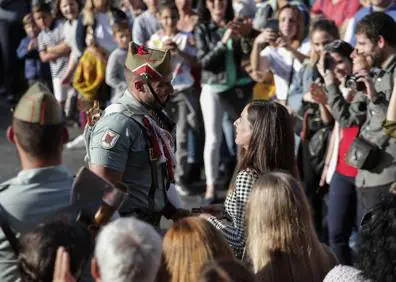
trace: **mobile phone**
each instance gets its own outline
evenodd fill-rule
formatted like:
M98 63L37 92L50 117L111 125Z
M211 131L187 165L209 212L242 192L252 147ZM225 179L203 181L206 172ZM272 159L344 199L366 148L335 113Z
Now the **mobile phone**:
M271 29L271 31L275 32L273 33L279 34L279 21L276 19L269 19L265 25L265 29Z
M329 54L325 54L323 65L325 71L330 69L332 64L332 59Z
M203 212L202 208L192 208L191 211L193 214L198 214L203 213Z

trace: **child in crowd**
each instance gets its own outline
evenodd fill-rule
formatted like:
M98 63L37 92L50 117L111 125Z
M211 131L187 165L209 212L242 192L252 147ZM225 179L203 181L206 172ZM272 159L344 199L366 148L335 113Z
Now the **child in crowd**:
M98 100L102 102L101 99L106 88L104 87L107 56L106 50L97 44L94 39L94 32L93 28L89 27L86 34L86 48L77 65L73 79L73 85L78 93L78 101L80 113L80 123L81 127L85 127L87 120L86 111L94 105L94 101ZM85 147L84 134L81 134L65 145L65 149L76 149Z
M198 119L199 115L199 109L198 96L194 87L194 79L191 73L191 68L197 64L196 56L196 49L191 46L191 41L188 33L179 32L177 28L178 16L178 11L176 7L173 3L165 3L160 5L159 10L158 17L162 28L159 31L152 35L148 43L149 47L157 49L170 49L172 56L173 78L171 82L174 89L174 92L168 105L171 113L177 113L176 117L173 119L177 121L176 130L176 143L177 150L176 154L177 162L177 170L176 181L179 188L185 187L188 181L188 160L187 145L189 129L193 129L195 133L194 139L197 139L199 123ZM193 141L197 144L197 140Z
M159 0L143 0L148 9L141 14L136 18L134 20L132 32L132 36L135 43L140 45L142 44L146 44L154 33L160 29L160 25L157 17L159 2Z
M77 0L55 0L52 5L53 5L53 14L54 18L64 20L63 29L63 33L64 41L62 44L69 46L71 52L69 57L67 69L61 78L61 85L66 88L71 87L72 80L74 72L81 54L77 46L76 38L76 34L77 22L78 16L81 9L81 3ZM71 91L71 89L67 98L65 108L69 110L66 113L67 119L74 124L78 124L77 97L76 91Z
M71 51L69 58L68 66L66 71L63 76L61 81L62 85L69 85L72 83L74 71L77 65L79 57L82 55L77 46L76 37L77 20L82 6L79 0L56 0L53 4L53 14L55 18L60 19L64 19L63 32L64 39L64 43L70 47Z
M106 83L112 88L112 92L111 103L117 103L118 99L122 96L127 88L127 84L124 73L124 66L127 55L128 49L128 45L131 40L131 32L129 28L128 22L123 22L119 23L114 23L112 27L114 41L118 44L118 48L113 51L110 55L108 59L106 70Z
M120 3L122 11L127 15L130 28L132 28L134 19L144 12L146 8L142 0L121 0Z
M56 98L64 110L69 91L74 90L71 88L62 87L61 80L63 75L66 70L68 62L68 56L70 52L70 47L64 43L63 24L65 23L52 17L49 4L45 3L38 3L33 5L32 9L34 20L41 31L38 36L38 49L40 53L40 57L43 62L49 62L50 66L54 92Z
M27 36L21 41L17 50L17 56L21 59L25 59L25 77L29 84L31 85L38 81L44 82L47 86L52 87L51 76L48 64L41 62L38 51L37 37L40 31L33 19L33 15L30 13L24 16L23 21L25 32Z

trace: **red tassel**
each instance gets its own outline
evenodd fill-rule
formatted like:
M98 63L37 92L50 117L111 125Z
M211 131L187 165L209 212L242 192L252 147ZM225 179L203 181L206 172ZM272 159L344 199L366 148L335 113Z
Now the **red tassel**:
M159 143L161 141L157 139L154 130L147 117L143 117L143 122L147 131L147 134L149 138L149 145L151 153L150 152L151 157L155 158L157 161L162 155ZM164 152L166 160L166 166L168 179L172 181L174 180L174 174L173 165L170 154L165 144L163 144Z
M140 45L138 48L137 53L139 55L145 55L149 53L147 52L149 51L145 50L144 45Z

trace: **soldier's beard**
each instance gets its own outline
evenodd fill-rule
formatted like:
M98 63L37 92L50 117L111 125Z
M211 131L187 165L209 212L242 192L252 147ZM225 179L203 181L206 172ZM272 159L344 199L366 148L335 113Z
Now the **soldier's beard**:
M147 95L149 98L144 103L145 105L151 109L158 111L161 111L165 106L169 100L170 96L168 96L166 101L163 104L161 101L154 89L147 84L146 87L146 91Z

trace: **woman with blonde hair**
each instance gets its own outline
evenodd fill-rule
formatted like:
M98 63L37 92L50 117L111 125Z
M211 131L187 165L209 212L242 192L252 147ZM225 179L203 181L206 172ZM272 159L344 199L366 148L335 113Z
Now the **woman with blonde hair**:
M304 20L302 12L295 5L287 4L278 10L278 21L268 21L261 34L255 39L250 57L250 61L253 69L253 78L263 77L271 71L274 75L274 79L277 99L282 103L286 105L288 91L291 85L292 80L294 76L300 69L304 60L306 59L310 51L310 45L309 40L304 40Z
M256 278L252 271L249 269L239 261L234 259L219 259L221 260L212 261L208 263L201 269L198 282L256 282Z
M263 174L255 183L247 210L247 248L249 257L259 281L271 282L280 281L284 282L291 281L317 282L322 281L325 276L337 263L335 256L330 252L326 246L320 243L313 226L309 204L303 191L297 181L289 174L278 172Z
M199 274L201 269L206 263L222 258L227 258L232 259L233 255L231 250L222 236L210 223L205 220L198 217L189 217L180 220L174 223L165 235L163 242L163 263L157 276L157 281L166 282L193 282L198 281Z

